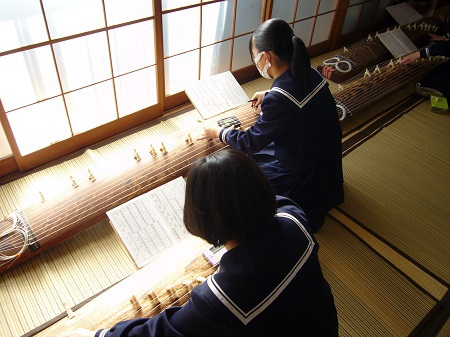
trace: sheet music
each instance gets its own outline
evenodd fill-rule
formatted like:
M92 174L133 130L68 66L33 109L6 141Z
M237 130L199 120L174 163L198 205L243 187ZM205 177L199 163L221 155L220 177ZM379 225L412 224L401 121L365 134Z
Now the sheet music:
M402 30L401 28L397 28L380 34L379 33L379 37L382 42L391 53L396 58L406 55L413 52L417 50L417 48L414 44Z
M397 5L386 7L386 9L389 13L399 25L406 25L413 22L420 20L423 16L419 13L409 4L405 2L404 2Z
M138 268L140 268L158 257L159 254L167 248L192 235L186 231L183 221L183 213L185 190L185 182L183 178L179 177L165 184L131 200L111 210L106 213L110 221L121 238Z
M195 82L185 89L186 94L204 119L207 119L248 102L248 96L236 80L230 71L228 71L223 73L212 76L206 79Z

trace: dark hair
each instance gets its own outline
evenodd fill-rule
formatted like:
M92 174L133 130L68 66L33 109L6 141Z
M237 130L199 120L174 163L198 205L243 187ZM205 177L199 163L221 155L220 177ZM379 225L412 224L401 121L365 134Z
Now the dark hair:
M184 211L184 224L190 233L201 238L214 245L224 244L233 239L242 242L252 235L257 227L274 221L276 210L275 195L269 182L254 161L244 153L231 149L225 149L196 160L192 166L187 177Z
M253 63L254 61L252 51L253 44L258 51L272 51L281 61L289 64L291 73L295 79L304 83L305 87L307 86L309 82L311 63L306 47L303 41L293 33L291 26L284 20L273 18L262 23L255 31L250 39L249 46L250 55Z

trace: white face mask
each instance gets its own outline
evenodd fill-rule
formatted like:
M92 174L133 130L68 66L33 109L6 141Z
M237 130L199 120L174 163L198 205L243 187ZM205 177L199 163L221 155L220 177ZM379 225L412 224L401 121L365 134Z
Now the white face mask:
M260 52L256 57L254 60L256 66L262 77L266 78L267 79L271 79L271 78L267 71L271 64L270 62L267 62L264 67L263 70L260 70L257 65L257 64L261 58L263 52Z

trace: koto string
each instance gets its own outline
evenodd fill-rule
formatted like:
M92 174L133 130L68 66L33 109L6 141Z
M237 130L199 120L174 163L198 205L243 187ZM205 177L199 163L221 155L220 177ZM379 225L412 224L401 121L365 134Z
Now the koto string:
M151 168L150 170L151 171L145 171L140 175L147 174L151 175L153 173L151 170L156 171L162 168L163 165L166 165L166 163L160 164L156 163L155 167ZM78 204L76 208L82 208L81 210L82 214L84 212L90 211L94 208L92 207L87 207L87 208L82 204ZM142 179L137 179L134 185L138 185L151 179L153 179L153 177L151 177L142 181L140 180ZM123 196L117 200L119 200L125 198L130 195L134 194L140 190L142 188L138 188L140 189L135 190L130 194ZM66 212L67 208L66 204L60 204L58 208L63 210ZM41 234L39 225L38 227L37 225L34 230L37 234ZM188 165L186 165L179 168L180 169L173 171L176 172L182 170L188 167ZM185 157L186 152L188 155L190 152L190 148L187 149L182 152L185 152L182 157ZM160 178L153 182L153 184L154 184L158 182L164 178ZM107 191L107 195L109 196L112 194L108 192L112 191L113 190L111 188L110 191ZM56 218L60 218L58 216L58 210L55 214ZM99 189L99 194L105 190L103 189ZM193 158L194 157L188 157L185 161L186 161ZM40 219L38 215L37 219L33 220L39 221ZM40 236L40 239L45 238L45 236ZM31 217L35 214L31 213L30 213ZM214 147L217 147L218 144L215 144ZM48 230L54 230L54 228L52 228ZM73 218L68 219L73 221ZM114 189L114 194L116 195L115 191ZM128 178L124 180L130 179Z
M140 176L149 175L155 172L168 165L166 155L162 160L154 162L154 165L147 170L142 170L138 172ZM136 186L141 183L152 179L152 177L143 180L140 178L136 179L136 175L131 177L126 177L125 181L132 179L134 184L133 186ZM199 152L195 154L197 155L202 152L204 152L203 149L196 149L193 151L191 151L191 147L187 146L183 143L186 148L183 152L185 153L181 156L186 158L186 153L189 154L192 152ZM103 186L102 188L98 189L98 192L108 192L114 189L114 193L116 187L111 188L107 187L106 190ZM89 191L85 191L78 193L78 198L85 197L88 193L90 196L91 192ZM41 213L39 210L36 212L31 212L27 214L33 216ZM192 155L192 157L187 157L185 161L189 161L187 160L197 157ZM64 203L61 208L68 210ZM184 166L180 168L179 167L178 171L186 167L188 166ZM203 141L206 143L203 143L207 145L207 141ZM217 145L213 145L213 147L217 147ZM161 178L155 181L155 182L159 181ZM78 204L77 208L81 208ZM94 183L98 186L100 184ZM132 192L135 193L136 189ZM98 194L101 195L101 193ZM39 218L36 219L39 220Z
M141 312L142 316L150 317L157 313L161 312L170 306L178 302L181 303L185 303L190 296L191 289L188 285L184 285L172 294L166 297L170 299L169 303L165 303L159 300L165 297L164 295L160 295L150 301L159 303L150 309ZM210 275L217 269L211 266L209 262L205 262L205 263L192 272L195 273L202 269L206 266L210 267L201 273ZM140 300L144 301L149 300L148 296L151 292L149 291L140 297ZM134 312L128 315L126 319L130 319L136 314L140 311L139 309ZM131 304L135 305L139 302L139 300ZM162 282L159 284L162 285ZM163 306L167 306L164 308Z
M80 221L89 216L91 211L100 205L92 206L91 200L86 200L86 196L93 194L87 190L77 194L78 199L84 200L80 203L67 207L67 202L58 205L56 212L53 213L53 218L47 219L48 224L58 221L63 213L77 213L80 215L70 217L64 221L68 224L59 227L56 232L64 230L76 218ZM164 156L160 155L154 166L141 171L135 176L129 177L122 182L122 184L130 179L134 182L130 193L125 195L119 194L119 198L114 199L115 203L133 195L140 191L160 182L167 177L163 177L156 179L151 175L168 165L165 157L171 154ZM349 109L353 110L359 108L380 97L380 93L386 94L386 88L392 88L398 83L403 83L413 72L417 77L417 70L414 64L406 67L407 71L400 72L396 82L390 80L388 86L381 89L377 89L366 98L358 97L359 100L343 102ZM51 228L44 224L38 224L43 222L43 217L46 213L39 210L33 211L26 215L28 218L37 217L31 222L37 222L38 226L33 226L33 231L36 236L38 241L45 238L49 235L55 233L55 227ZM182 146L186 147L181 151L184 165L170 173L171 175L184 170L190 165L188 162L205 151L201 149L196 149L192 152L190 147L183 143ZM116 187L109 188L101 186L97 191L95 197L105 197L101 192L106 192L107 197L113 196L117 197L117 192ZM11 242L10 246L16 247L18 249L23 246L25 237L21 238L16 234L16 241ZM255 116L250 113L242 119L240 123L244 124L255 121ZM213 143L212 148L222 147L225 145L208 141L207 145ZM99 204L101 205L111 203L111 198L109 198ZM393 69L400 69L405 70L405 66L396 65ZM154 180L146 186L135 188L151 180ZM137 176L147 175L149 178L143 180ZM422 65L420 74L424 73L426 69ZM127 193L130 187L126 187L124 193ZM428 65L433 62L422 62ZM190 154L197 152L195 157ZM99 180L96 186L101 185ZM13 261L21 256L19 254ZM238 112L243 109L239 109L235 112ZM47 230L42 228L49 227ZM393 79L397 79L394 75ZM7 262L0 264L1 266ZM213 151L218 151L218 148Z
M396 78L394 77L392 82L387 82L388 84L381 89L376 89L375 91L368 93L364 91L364 84L367 84L368 81L361 81L361 92L357 94L356 99L350 100L340 99L340 96L346 96L347 92L343 92L342 95L336 95L335 97L347 107L350 112L352 112L355 110L360 110L371 102L378 100L381 97L386 95L393 89L398 88L398 84L402 78L407 77L408 74L405 74L405 76L401 75ZM356 88L352 88L354 92Z
M65 214L69 211L78 211L78 213L86 213L87 211L91 211L94 207L85 207L84 203L89 203L85 202L77 205L73 209L67 208L66 204L60 204L57 211L53 213L55 218L59 219L59 211L62 210ZM134 186L141 185L142 183L152 179L155 181L149 185L155 184L164 179L166 177L155 179L151 175L150 178L142 180L133 178ZM157 162L155 166L148 171L142 171L138 173L141 175L146 174L150 175L156 171L160 169L168 163L162 163ZM145 186L137 189L133 189L130 194L126 194L118 199L116 197L115 202L134 194L144 188L146 188L149 186ZM186 148L181 152L185 152L182 157L184 157L192 152L190 147L183 143ZM32 229L39 235L46 232L41 230L39 225ZM186 165L171 172L172 175L177 172L181 171L187 168L189 164ZM37 215L37 219L33 220L40 220L39 215L44 213L38 210L37 214L32 214L35 212L30 212L30 216ZM110 189L113 193L108 192L107 197L112 195L117 196L116 190ZM17 240L16 243L19 247L23 246L21 240ZM218 146L223 147L222 143L212 145L213 148L217 148ZM195 157L191 156L181 162L186 162ZM82 216L77 216L78 219L83 219L90 214ZM55 233L54 228L46 230L48 232ZM194 150L198 152L197 155L204 152L203 150ZM63 230L66 226L60 226L59 230ZM90 194L90 192L84 192L80 195ZM65 221L70 221L74 219L73 217ZM40 236L39 239L45 238L45 236ZM97 192L102 192L103 190L102 188ZM51 220L47 220L47 222L52 222ZM255 119L254 117L247 120ZM104 202L109 202L109 199ZM129 178L124 181L131 179ZM165 160L163 157L163 161ZM81 206L81 210L79 209ZM80 196L77 197L80 198Z
M358 65L358 63L364 64L381 55L390 52L388 50L377 36L378 35L374 35L373 41L368 41L368 39L362 39L348 47L351 51L344 52L334 56L339 57L339 56L349 58ZM415 39L420 38L423 34L423 30L429 31L426 28L421 30L419 29L414 30L408 29L407 30L405 25L402 29L409 38L414 41ZM387 32L384 31L380 33Z
M190 297L191 290L204 281L209 276L217 270L217 267L213 267L210 263L205 260L198 260L198 258L193 261L201 263L196 268L186 271L191 275L186 279L187 283L180 282L180 286L174 291L169 291L170 287L167 287L167 279L160 282L151 289L145 291L138 298L133 294L129 294L131 297L130 301L126 301L125 310L116 312L114 317L111 316L101 323L109 327L120 321L127 320L139 317L151 317L171 306L176 305L184 305ZM99 322L95 322L94 325L88 326L82 321L76 321L74 326L70 326L71 321L67 321L64 325L64 329L74 329L82 325L88 328L95 329L106 328L98 326ZM168 279L179 277L177 272L168 277ZM126 309L130 304L133 308L132 310ZM159 293L155 294L156 289ZM197 276L200 275L201 279Z
M337 83L350 79L366 68L377 64L389 58L390 52L380 39L379 34L395 30L401 29L406 36L416 45L422 46L428 43L429 39L428 32L436 32L440 26L437 20L434 24L428 23L429 19L423 19L412 25L410 24L403 26L394 26L376 33L360 40L344 48L343 52L333 56L332 58L324 61L318 68L323 74L326 77ZM347 64L343 71L342 64Z
M347 106L350 107L355 108L363 106L365 104L364 100L362 100L362 104L358 105L359 104L354 105L353 102L347 103ZM402 79L409 74L401 73L398 79ZM409 69L413 67L408 67L409 72L415 72L415 69ZM375 93L377 94L382 91L380 90L376 90ZM180 169L176 171L178 171L187 167L188 166L184 166ZM392 87L396 84L393 84L391 81L390 87ZM137 185L141 182L137 181L135 184L136 185ZM158 167L154 170L157 170L162 167ZM39 234L41 233L38 233L39 229L38 227L37 230L37 234ZM369 96L372 97L374 96L377 97L379 96L371 95ZM81 206L83 205L78 205L77 208ZM91 210L91 208L86 209L89 210ZM382 90L383 92L386 90ZM159 181L160 179L156 180ZM65 210L67 211L66 207ZM72 220L72 217L71 219L68 220ZM359 103L358 100L357 103ZM55 214L58 215L58 213Z
M436 61L437 60L432 60L430 59L419 61L413 64L409 65L403 65L397 64L396 66L397 60L394 64L394 59L390 60L388 60L381 63L380 63L379 67L381 64L380 70L387 65L392 62L393 66L393 69L387 69L392 71L390 72L394 72L396 73L402 69L405 70L407 74L414 73L417 69L415 68L419 68L419 70L427 66L426 62L427 62L432 65L435 65ZM357 78L364 80L364 79L368 77L365 77L362 72L360 75L354 78L350 81L347 81L342 84L347 84L351 85L353 87L357 85L358 80ZM369 68L373 71L374 71L375 67L374 67ZM402 76L405 71L404 72L400 72L400 76Z
M375 53L373 53L375 57L381 55L385 53L389 53L389 51L384 45L379 38L378 32L371 37L370 33L367 39L361 39L355 43L350 45L349 48L354 49L363 49L367 49L368 45L374 48ZM424 32L435 31L439 28L435 25L433 28L431 24L422 23L415 29L411 28L410 24L402 26L395 26L379 32L381 34L394 29L400 29L407 35L410 40L414 41L423 37ZM352 54L353 58L361 52L358 50L358 53ZM364 61L372 59L370 57ZM369 37L373 39L370 42ZM360 53L363 55L365 53ZM371 52L373 51L369 49Z
M69 212L74 213L73 211L77 211L78 213L83 215L81 216L76 216L78 221L83 219L90 215L90 211L94 209L94 206L91 207L89 206L84 207L84 204L89 205L93 205L87 201L80 205L80 204L75 207L71 207L71 204L68 209L65 205L59 206L58 210L54 216L53 221L56 221L58 218L58 211L61 210L65 213L69 211ZM32 229L37 238L38 236L38 240L42 240L47 237L46 233L55 234L55 228L49 228L46 230L42 230L43 226L38 226ZM117 202L131 195L135 194L144 188L147 188L148 186L143 187L139 188L133 190L132 193L123 195L124 196L119 195L119 198L114 198L114 201ZM165 179L165 177L155 179L151 177L142 181L138 180L136 181L136 185L147 181L151 179L155 180L153 181L150 186L159 182ZM64 221L69 224L60 226L56 231L60 231L71 225L71 220L74 220L75 217L71 217ZM112 188L106 191L106 196L110 198L112 196L117 197L116 190ZM172 174L179 172L185 169L190 166L187 164L175 170L170 174ZM95 206L95 208L104 204L108 205L111 199L108 199L102 202L101 202ZM18 239L14 243L17 247L22 247L22 242ZM44 213L38 211L38 221L39 219L39 215ZM82 205L84 208L80 210L77 208ZM161 165L154 170L159 169L164 165ZM189 158L182 161L185 162L192 158ZM221 144L215 144L214 147L216 147ZM53 222L48 220L47 220L47 222ZM152 171L147 173L152 173Z
M354 112L361 110L362 108L386 95L394 90L399 88L401 84L410 81L415 78L419 78L426 73L432 68L436 67L439 63L427 60L423 62L418 62L414 64L406 66L404 65L396 65L394 69L386 69L380 68L381 72L362 79L353 83L351 89L354 91L360 89L361 93L366 95L357 95L356 99L346 99L350 93L346 91L334 94L335 98L343 104L351 113L354 109ZM368 92L364 90L370 82L376 81L373 77L384 80L383 84L386 83L386 85L376 87L375 89ZM353 96L349 98L355 98Z
M40 231L39 230L39 228L37 228L36 232ZM346 104L349 106L351 106L351 104ZM138 182L135 184L139 184L139 180ZM91 210L89 207L87 210ZM402 78L402 75L399 77ZM158 168L159 167L155 168L158 169ZM64 204L63 207L64 209ZM79 204L78 207L80 206ZM405 74L404 76L406 76ZM70 220L72 220L71 218Z
M190 151L191 147L187 146L183 143L186 148L182 150L183 154L180 158L186 158L180 163L187 162L192 159L197 157L199 153L203 153L205 151L201 150L193 150L199 152L196 156L185 156L190 154L194 151ZM152 175L156 171L160 170L162 167L167 165L167 163L163 163L161 164L157 162L156 167L150 168L150 170L139 171L139 175ZM75 210L80 211L79 209L81 205L81 212L91 211L93 207L83 208L84 204L78 204L76 208L68 209L65 204L59 206L60 209L64 210L64 212ZM155 178L151 177L143 180L133 177L134 185L135 186L139 185L150 180ZM115 186L106 191L108 196L112 195L117 196ZM131 194L127 194L116 200L120 200L129 196L137 192L143 188L138 189L134 189ZM209 144L213 143L212 147L223 147L223 144L219 143L215 144L214 142L210 141L209 140ZM173 171L172 173L181 171L189 166L187 163L186 165ZM39 209L35 215L37 215L37 220L41 220L38 215L43 214ZM165 178L160 178L156 180L151 184L155 184ZM246 119L246 121L250 121L256 119L253 115L252 117ZM88 190L80 196L84 196L87 194L91 194ZM55 211L56 218L59 218L59 213ZM103 192L105 189L99 189L98 192ZM131 178L126 178L125 181L129 180ZM33 211L29 213L33 216ZM73 218L69 218L68 220L73 220ZM38 230L41 228L37 227L35 228ZM112 191L114 193L108 193ZM207 144L205 140L205 144ZM82 199L85 200L85 198Z

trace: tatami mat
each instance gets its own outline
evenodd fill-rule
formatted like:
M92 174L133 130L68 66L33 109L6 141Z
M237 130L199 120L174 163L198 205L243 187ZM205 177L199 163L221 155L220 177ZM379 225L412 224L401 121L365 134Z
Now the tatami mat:
M364 232L373 234L414 264L426 277L417 281L416 275L408 274L408 268L401 268L378 252L376 247L367 245L362 240L363 235L354 236L339 222L329 217L326 224L317 235L324 272L333 289L339 313L341 336L408 336L429 313L445 292L449 282L449 203L450 180L448 176L450 162L449 115L430 114L427 103L423 103L345 156L344 166L346 201L340 208ZM103 221L0 276L0 335L18 337L65 313L64 302L72 309L133 273L136 269L107 221ZM39 192L50 199L53 195L47 191L52 185L56 196L71 190L70 175L80 184L88 181L87 168L97 177L107 176L110 172L134 164L133 149L148 152L148 138L159 141L167 134L198 122L199 113L190 109L153 124L151 130L144 128L120 137L114 144L102 144L55 166L34 172L16 181L0 186L0 210L3 214L41 202ZM346 120L341 124L344 134L358 132L360 125L371 118L376 119L379 112L395 103L409 90L405 89L359 115ZM271 81L260 78L242 86L250 98L254 92L269 88ZM426 290L431 277L441 283L436 291ZM333 91L338 89L332 82L329 87Z
M447 320L446 324L443 327L439 333L436 337L446 337L450 336L450 320Z
M0 275L0 336L10 337L21 336L66 312L66 306L71 309L89 298L95 296L119 281L135 272L135 267L107 219L81 232L60 244L17 266L11 270Z
M447 131L450 125L450 115L438 115L428 112L429 117L427 121L430 126L419 123L414 127L416 121L426 117L422 108L413 110L344 157L345 202L338 207L366 228L418 263L423 268L448 284L450 280L450 271L448 261L450 261L450 198L449 153L450 133L433 131L447 124Z
M320 245L319 256L326 278L330 284L333 291L339 315L340 337L362 337L397 337L408 336L425 317L435 304L436 300L430 297L373 251L360 241L342 226L328 218L325 224L315 236Z

